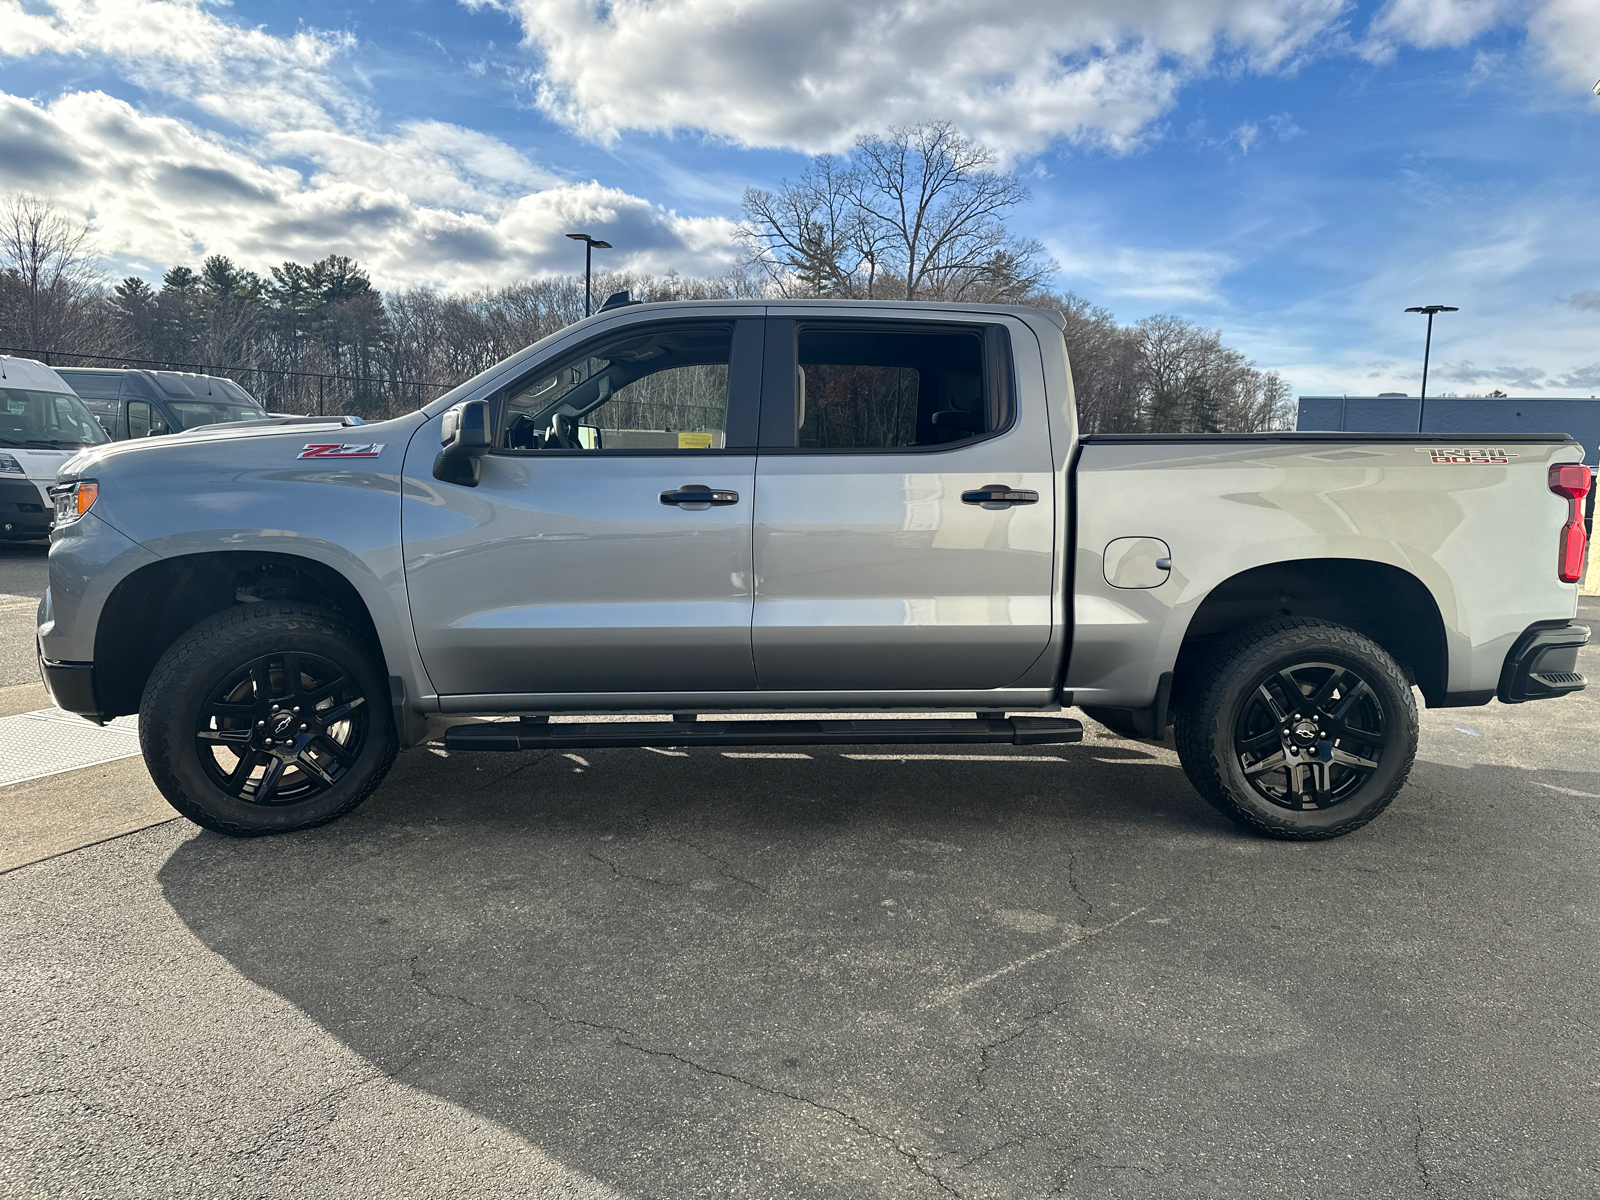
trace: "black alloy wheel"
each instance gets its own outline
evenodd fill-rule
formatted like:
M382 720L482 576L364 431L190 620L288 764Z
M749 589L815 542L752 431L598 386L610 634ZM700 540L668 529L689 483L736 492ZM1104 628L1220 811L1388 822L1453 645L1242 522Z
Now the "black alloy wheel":
M1284 840L1323 840L1355 831L1383 812L1405 782L1414 760L1418 738L1416 703L1410 682L1392 656L1362 633L1324 620L1280 616L1239 631L1221 641L1174 686L1180 697L1176 706L1176 743L1180 760L1193 786L1212 806L1252 832Z
M387 685L380 652L337 613L300 602L276 601L234 607L206 618L176 640L157 663L145 687L140 710L140 741L153 781L176 810L200 826L235 836L253 836L304 829L335 820L361 804L384 778L398 750L394 726L386 701Z
M1268 672L1257 684L1236 725L1234 745L1244 775L1254 790L1269 802L1294 810L1326 809L1351 798L1380 766L1385 740L1383 707L1373 689L1353 670L1330 662L1305 662Z
M253 804L291 804L305 801L337 784L359 759L370 716L365 699L351 674L334 662L319 655L289 652L260 656L239 667L215 689L200 710L196 734L198 759L212 781L228 795Z

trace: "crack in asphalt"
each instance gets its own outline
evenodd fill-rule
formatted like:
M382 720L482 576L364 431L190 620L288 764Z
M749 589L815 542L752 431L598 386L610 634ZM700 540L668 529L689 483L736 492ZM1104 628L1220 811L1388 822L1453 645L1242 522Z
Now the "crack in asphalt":
M1415 1126L1412 1149L1416 1165L1424 1191L1433 1191L1433 1186L1429 1170L1422 1149L1422 1142L1424 1131L1420 1108L1420 1101L1413 1101L1413 1118Z
M648 1055L667 1058L708 1076L725 1079L768 1095L797 1102L840 1118L859 1131L883 1143L902 1157L922 1176L934 1183L946 1194L960 1199L962 1194L941 1176L927 1167L915 1150L905 1146L893 1135L876 1129L844 1110L799 1094L772 1087L702 1064L671 1051L654 1049L618 1038L616 1044Z
M34 1089L0 1096L0 1103L5 1103L49 1095L62 1094L78 1095L76 1089L65 1087L51 1087Z
M553 1023L578 1026L614 1035L623 1034L632 1037L640 1036L635 1032L625 1027L587 1021L582 1019L569 1017L557 1014L546 1002L536 997L512 994L513 998L522 1002L533 1005L540 1009L545 1019Z
M1092 914L1094 910L1094 905L1081 890L1076 875L1076 854L1069 854L1067 861L1067 880L1071 891L1080 904L1084 906L1086 914Z
M428 976L417 968L419 955L412 955L407 961L412 983L429 995L439 999L449 1000L470 1008L481 1009L485 1006L460 995L435 989L426 982Z
M1106 1162L1099 1153L1085 1152L1074 1155L1068 1161L1071 1166L1086 1164L1093 1169L1103 1171L1133 1171L1151 1177L1159 1177L1166 1173L1160 1169L1155 1169L1132 1163ZM1069 1180L1063 1177L1046 1195L1063 1195L1068 1188Z
M609 867L615 875L622 878L645 882L661 886L677 888L686 886L685 884L623 870L614 862L591 851L586 851L588 857Z
M770 889L737 873L730 863L686 838L671 834L665 834L667 840L686 846L707 859L718 864L722 869L719 873L767 896L771 895Z
M985 1158L1002 1150L1013 1147L1022 1147L1028 1139L1024 1138L1013 1138L982 1150L977 1154L955 1165L958 1170L967 1168L979 1162Z

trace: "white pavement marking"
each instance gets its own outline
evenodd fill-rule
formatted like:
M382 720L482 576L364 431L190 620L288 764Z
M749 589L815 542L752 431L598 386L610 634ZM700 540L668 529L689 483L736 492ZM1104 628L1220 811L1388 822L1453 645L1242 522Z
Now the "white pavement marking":
M734 759L803 760L810 760L813 756L803 753L784 753L774 752L770 753L756 752L722 752L722 756Z
M1600 799L1600 795L1593 793L1571 789L1537 781L1539 786L1564 794L1584 798L1589 798Z
M36 611L40 603L37 598L0 593L0 613L6 612L26 610Z
M1076 929L1068 938L1057 945L1024 957L966 984L936 992L913 1011L921 1012L946 1005L987 984L1116 927L1147 910L1141 907L1108 924L1094 929Z
M843 754L843 758L861 761L946 761L969 762L1062 762L1067 761L1059 756L1031 755L968 755L946 754Z
M648 751L662 756L683 757L690 757L687 752L650 747L641 747Z
M59 709L46 709L0 719L0 787L138 755L137 721L133 716L120 718L101 728Z

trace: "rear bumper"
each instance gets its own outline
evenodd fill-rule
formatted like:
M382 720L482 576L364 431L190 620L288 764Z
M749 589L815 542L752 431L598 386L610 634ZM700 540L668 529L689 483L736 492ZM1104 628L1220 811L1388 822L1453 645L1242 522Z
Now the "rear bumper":
M1502 670L1497 696L1505 704L1552 698L1582 690L1586 687L1586 678L1575 671L1577 653L1589 640L1590 628L1567 621L1548 621L1530 626L1518 639L1507 656Z
M104 717L95 698L93 663L69 662L53 662L40 656L41 674L53 701L59 708L102 724Z

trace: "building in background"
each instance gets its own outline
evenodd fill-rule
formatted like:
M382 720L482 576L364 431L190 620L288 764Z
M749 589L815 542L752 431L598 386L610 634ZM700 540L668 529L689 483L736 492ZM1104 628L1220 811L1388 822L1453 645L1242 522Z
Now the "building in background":
M1567 433L1584 446L1585 462L1594 468L1600 460L1600 398L1508 397L1440 397L1429 397L1421 414L1421 440L1487 437L1499 433ZM1311 431L1415 433L1419 430L1419 398L1397 394L1373 396L1300 396L1296 429Z

